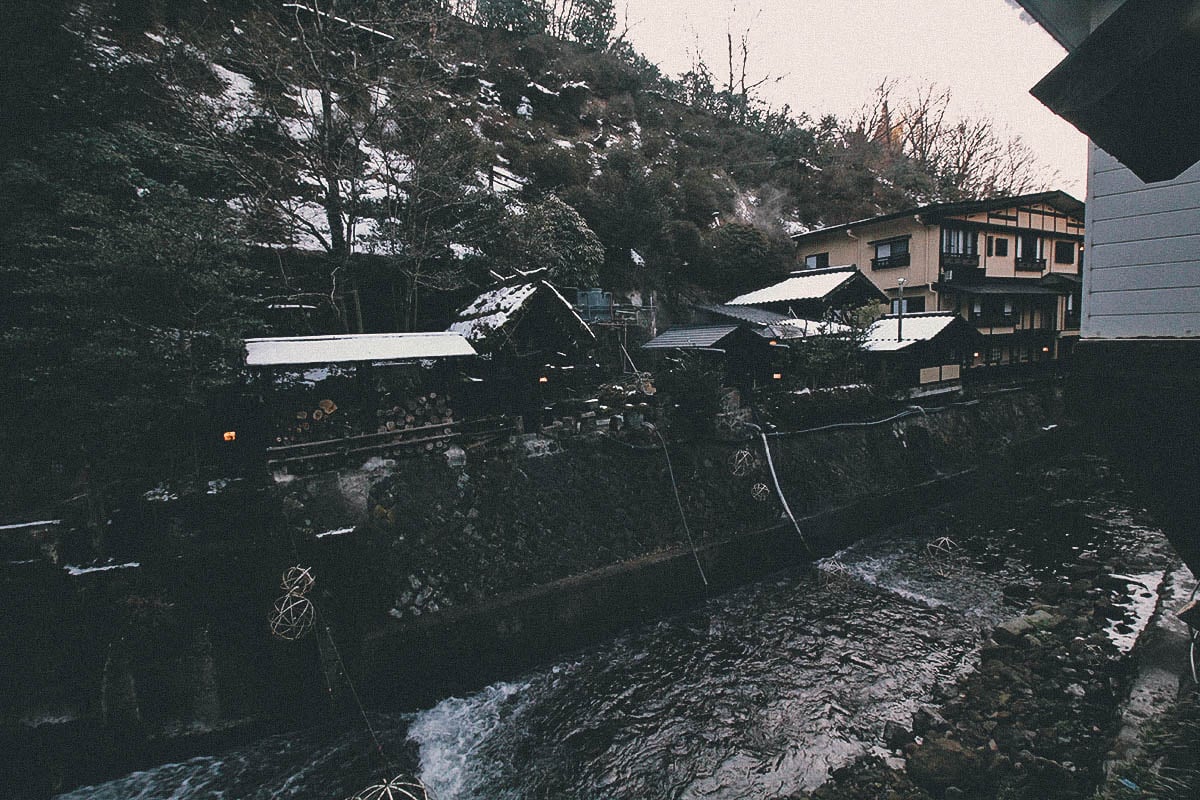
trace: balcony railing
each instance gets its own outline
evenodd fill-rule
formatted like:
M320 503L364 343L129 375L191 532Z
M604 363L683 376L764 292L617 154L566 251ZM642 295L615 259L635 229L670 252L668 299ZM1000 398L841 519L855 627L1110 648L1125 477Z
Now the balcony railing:
M883 257L872 258L871 263L873 269L879 269L905 267L910 265L910 253L906 252Z
M948 284L977 284L982 282L985 276L985 272L983 268L965 266L952 268L944 266L941 275L941 280Z
M1033 258L1017 257L1015 261L1015 269L1018 271L1032 271L1041 272L1045 270L1047 262L1045 258Z
M979 254L952 253L943 251L941 254L941 259L940 263L943 268L977 268L979 265Z

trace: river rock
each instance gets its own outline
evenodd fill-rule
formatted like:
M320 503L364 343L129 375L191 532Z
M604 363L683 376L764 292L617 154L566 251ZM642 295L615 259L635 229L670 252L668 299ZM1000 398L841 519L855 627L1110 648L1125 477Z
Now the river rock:
M930 739L912 752L907 761L907 772L912 781L928 791L936 793L944 792L950 786L971 788L979 781L983 773L983 760L977 753L954 740L942 737Z
M913 716L912 725L913 734L923 736L932 731L948 728L948 722L936 708L926 705L921 705Z
M884 740L888 748L894 750L900 750L907 744L913 740L913 734L903 726L895 722L889 721L885 724L884 731Z

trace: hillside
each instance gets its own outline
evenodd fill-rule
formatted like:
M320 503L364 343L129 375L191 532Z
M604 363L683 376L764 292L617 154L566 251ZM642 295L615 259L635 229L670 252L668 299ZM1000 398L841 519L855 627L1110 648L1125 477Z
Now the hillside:
M198 456L188 421L203 414L216 389L241 380L240 339L253 334L442 329L452 311L500 273L545 266L559 285L657 295L668 317L685 315L688 300L758 286L792 264L787 232L890 210L937 196L938 178L873 138L829 118L817 122L761 107L750 94L721 90L703 68L673 82L611 35L603 1L591 17L529 19L522 1L476 6L373 2L310 5L226 0L187 5L113 2L17 3L5 35L5 107L23 109L0 136L1 270L10 292L1 303L8 325L0 342L7 370L0 388L23 411L24 424L4 430L3 448L13 455L9 485L28 483L25 476L55 475L59 485L85 469L113 476L194 470Z

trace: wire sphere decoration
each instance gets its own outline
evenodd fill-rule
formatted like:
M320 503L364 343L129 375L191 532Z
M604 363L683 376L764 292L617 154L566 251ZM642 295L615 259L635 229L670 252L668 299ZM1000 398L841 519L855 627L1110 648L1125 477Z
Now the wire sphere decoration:
M747 475L755 466L753 453L746 449L739 449L730 455L728 462L729 467L732 474L739 477Z
M844 588L852 582L853 577L848 567L838 559L828 559L821 564L819 578L821 585L831 588Z
M955 570L961 557L961 546L948 536L943 536L926 543L926 553L933 566L933 571L941 577L949 577Z
M352 796L349 800L428 800L428 791L421 781L416 778L402 775L393 778L383 783L372 785Z
M754 500L760 502L765 502L770 494L770 488L764 483L760 482L753 485L751 491L751 495Z
M299 594L289 593L277 599L269 620L271 633L278 638L288 641L296 641L307 635L313 628L315 621L315 610L311 601Z
M281 581L281 587L286 594L305 595L310 591L315 583L315 578L309 568L297 565L289 568L283 575Z

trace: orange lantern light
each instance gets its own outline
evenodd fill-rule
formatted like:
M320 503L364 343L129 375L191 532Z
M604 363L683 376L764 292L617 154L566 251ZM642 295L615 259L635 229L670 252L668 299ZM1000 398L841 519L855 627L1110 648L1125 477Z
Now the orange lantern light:
M223 433L223 440L226 442L232 442L236 440L236 431L227 431Z
M782 378L782 373L781 373L775 372L777 373L773 373L772 378L775 380L781 380Z
M542 376L538 378L538 382L541 383L548 383L548 377L546 376Z

